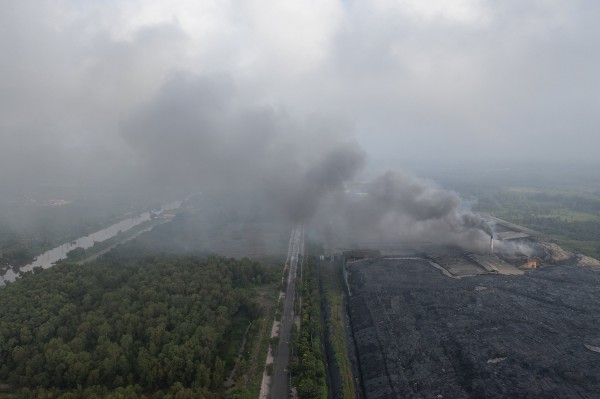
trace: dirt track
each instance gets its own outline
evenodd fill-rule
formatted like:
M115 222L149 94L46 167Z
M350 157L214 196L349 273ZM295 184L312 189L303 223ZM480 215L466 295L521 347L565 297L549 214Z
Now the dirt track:
M367 398L563 398L570 397L597 398L600 391L600 354L588 348L600 346L600 272L589 268L558 266L550 266L530 272L523 276L480 276L458 280L447 278L425 261L413 260L368 260L349 266L352 291L350 310Z

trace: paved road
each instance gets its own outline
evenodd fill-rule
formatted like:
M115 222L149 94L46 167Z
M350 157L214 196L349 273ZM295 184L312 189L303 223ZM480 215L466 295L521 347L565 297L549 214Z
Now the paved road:
M291 328L294 318L294 308L295 288L294 279L297 273L297 268L298 258L302 253L304 249L304 236L302 226L295 226L291 234L290 244L288 252L288 264L290 268L283 312L281 320L278 351L275 359L270 393L270 397L274 399L281 399L289 397L288 390L289 376L287 370L289 359L289 343Z

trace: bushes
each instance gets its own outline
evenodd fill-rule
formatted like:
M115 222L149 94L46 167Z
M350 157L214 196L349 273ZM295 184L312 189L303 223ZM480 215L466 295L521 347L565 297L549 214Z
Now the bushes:
M316 257L310 256L304 269L302 289L302 319L298 342L298 358L290 367L297 385L299 399L323 399L327 397L326 373L324 363L324 356L321 338L322 334L320 318L320 297L316 275L316 269L319 265Z

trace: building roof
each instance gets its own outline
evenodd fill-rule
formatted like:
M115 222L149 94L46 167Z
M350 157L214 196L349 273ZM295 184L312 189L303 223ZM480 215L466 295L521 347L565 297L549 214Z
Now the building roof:
M531 235L525 233L514 231L504 231L506 232L501 232L497 234L497 238L501 240L512 240L526 238L531 237Z

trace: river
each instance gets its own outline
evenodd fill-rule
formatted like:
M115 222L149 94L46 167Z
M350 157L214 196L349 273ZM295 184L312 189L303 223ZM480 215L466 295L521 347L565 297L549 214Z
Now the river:
M159 210L144 212L136 216L121 221L98 231L59 246L47 251L40 255L31 263L14 270L10 267L0 275L0 288L7 282L11 282L24 273L32 270L36 267L48 268L58 261L67 258L67 253L74 249L79 248L87 249L93 246L95 242L102 242L130 229L146 221L151 220L153 214L159 215L166 211L177 209L181 206L182 201L174 201L162 206Z

